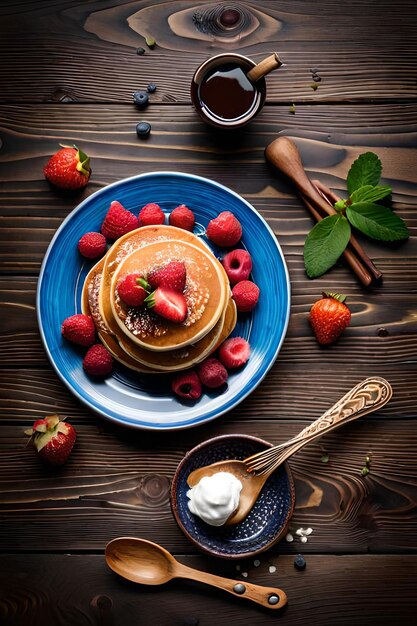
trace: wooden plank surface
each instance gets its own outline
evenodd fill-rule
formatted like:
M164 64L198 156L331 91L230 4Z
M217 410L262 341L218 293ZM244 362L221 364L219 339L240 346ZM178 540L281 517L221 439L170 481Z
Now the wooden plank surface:
M408 582L417 576L417 557L380 555L354 556L308 556L306 570L297 572L290 556L270 556L260 559L260 565L255 567L252 562L242 563L241 570L248 572L248 579L243 578L233 564L225 565L208 558L179 556L178 560L189 566L240 580L285 589L289 599L287 607L281 613L269 612L243 600L190 581L173 581L160 588L137 585L120 579L107 568L102 555L20 555L2 555L0 571L0 613L3 625L45 626L44 624L84 626L124 626L129 623L144 626L184 626L241 625L244 615L248 623L264 626L277 622L285 626L319 624L323 626L357 626L406 624L411 626L410 616L415 614L415 594ZM270 573L269 566L276 566L276 572Z
M0 5L0 569L0 623L5 626L123 626L130 624L155 626L282 623L291 626L410 626L416 623L415 582L417 578L416 534L417 384L417 179L416 175L417 117L417 14L415 0L341 3L337 0L256 0L234 5L240 12L240 24L225 31L219 20L222 4L179 0L122 0L6 2ZM283 250L291 278L291 319L279 357L260 386L233 411L198 428L170 433L135 432L107 422L79 403L54 373L40 340L36 317L36 283L42 260L55 230L82 199L110 183L132 175L168 169L205 176L230 187L254 205L272 228ZM308 446L289 461L296 485L296 509L289 528L313 527L308 543L282 541L261 557L258 568L251 559L236 564L199 555L172 519L169 500L170 481L178 464L189 448L217 434L248 433L278 443L296 434L360 380L371 374L388 378L395 393L388 406ZM308 173L346 198L346 175L353 160L368 149L376 152L383 162L383 182L393 187L393 210L407 221L412 237L400 246L360 240L384 276L383 286L365 291L342 262L322 278L310 282L304 272L302 247L313 222L295 193L264 161L264 146L281 134L295 138ZM237 135L216 134L200 121L190 103L189 85L196 66L209 56L231 49L259 61L276 49L286 65L267 76L267 103L256 120ZM282 586L290 597L287 609L279 616L195 583L174 582L162 588L138 587L118 579L104 564L103 552L106 542L119 535L138 535L161 543L186 564L218 574L261 584ZM29 447L24 431L34 419L55 412L68 415L79 436L67 466L54 470L41 464ZM87 188L79 194L58 193L45 182L42 168L59 143L77 143L92 156L93 175ZM323 289L346 292L352 313L352 323L338 343L324 350L313 339L307 313ZM151 82L158 84L147 108L141 111L132 103L132 92ZM137 139L135 125L142 119L152 123L152 133L146 141ZM300 573L293 566L294 554L305 553L308 568ZM367 456L371 458L371 474L360 475ZM144 42L149 34L158 42L151 50ZM313 91L313 68L321 79Z
M132 92L145 87L151 80L159 85L151 100L157 102L189 102L189 87L195 68L209 56L230 50L239 52L259 61L273 51L278 51L286 66L268 76L268 102L319 101L359 101L371 98L391 101L396 98L413 99L417 96L416 72L417 17L413 0L366 2L357 0L347 3L331 0L319 3L312 0L256 1L235 4L241 13L240 27L224 30L216 23L216 3L173 1L114 2L110 0L96 0L88 3L42 0L24 7L19 3L3 2L0 11L0 100L11 102L130 102ZM312 90L312 69L317 69L322 79L316 92ZM146 36L152 36L158 44L151 50L145 44ZM139 46L146 50L142 57L135 53Z
M282 420L245 419L240 408L223 418L196 429L169 433L144 433L113 426L101 421L91 426L77 425L78 442L64 471L53 472L41 465L31 449L25 449L27 439L20 425L3 426L1 433L0 490L1 494L0 511L4 524L0 544L0 549L32 550L48 534L48 550L102 550L107 541L115 537L132 534L163 543L168 549L178 552L192 552L191 547L178 528L171 514L169 500L170 481L178 464L189 449L198 443L218 434L236 433L253 434L273 443L283 442L298 433L308 422L299 420ZM282 542L269 552L273 554L303 550L312 553L401 552L415 551L417 546L409 539L417 533L416 508L417 433L406 420L363 418L307 447L290 460L296 484L296 507L290 529L311 527L315 530L307 544ZM371 457L371 473L364 478L361 473L367 455ZM320 460L325 452L330 458L326 465ZM71 535L66 532L69 524Z

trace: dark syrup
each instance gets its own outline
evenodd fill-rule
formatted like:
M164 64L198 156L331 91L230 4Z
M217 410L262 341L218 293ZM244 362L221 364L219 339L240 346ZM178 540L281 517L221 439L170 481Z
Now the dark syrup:
M249 112L255 104L257 93L255 86L251 83L242 69L231 64L228 64L217 68L207 77L201 83L199 89L199 97L201 106L206 109L214 116L222 119L231 120L239 119Z

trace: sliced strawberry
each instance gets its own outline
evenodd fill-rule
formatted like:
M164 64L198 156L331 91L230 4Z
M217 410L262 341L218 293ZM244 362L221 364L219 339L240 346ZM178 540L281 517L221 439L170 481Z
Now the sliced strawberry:
M148 276L148 282L153 289L155 289L160 286L165 287L169 287L175 291L182 292L184 291L186 279L186 269L183 262L173 261L165 265L150 272Z
M72 425L60 419L59 415L51 415L35 422L32 430L26 432L32 436L33 444L37 450L40 458L49 463L55 465L60 465L66 462L72 450L76 437L76 432Z
M182 323L186 318L188 313L187 304L183 294L168 287L159 287L145 299L146 306L162 317L174 323Z

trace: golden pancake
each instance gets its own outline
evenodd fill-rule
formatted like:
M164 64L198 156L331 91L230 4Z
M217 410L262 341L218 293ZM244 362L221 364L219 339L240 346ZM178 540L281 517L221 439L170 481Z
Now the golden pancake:
M86 277L82 293L81 305L82 313L91 317L95 323L99 338L115 359L127 367L136 371L143 373L155 373L155 371L143 364L138 363L121 348L118 343L116 338L109 332L101 317L98 304L98 298L102 272L104 264L104 257L99 262L95 264Z
M131 357L140 363L152 369L162 372L172 372L187 369L200 362L215 350L233 330L236 322L236 308L233 300L229 298L228 304L225 309L221 318L214 328L202 339L195 344L191 344L183 348L162 352L157 352L144 349L135 344L127 339L119 336L119 343L121 348Z
M119 345L113 330L117 333L119 328L115 320L111 318L111 328L107 327L101 317L98 305L98 296L105 259L103 258L91 269L85 280L82 295L82 312L92 317L96 325L100 339L116 360L129 368L139 372L148 373L167 373L187 369L200 362L215 350L231 333L236 323L236 309L234 301L229 297L227 306L222 317L216 326L201 340L194 345L181 349L168 352L152 352L145 350L134 344L127 339L123 339L123 345Z
M137 345L152 351L166 351L180 348L199 341L214 327L220 318L225 307L227 293L220 264L214 256L188 243L177 240L165 240L146 245L134 251L122 260L113 275L110 292L110 301L113 315L122 332ZM172 261L181 261L186 267L186 282L183 294L187 305L188 313L186 319L181 323L172 322L143 306L139 307L128 306L118 297L117 286L127 275L135 273L145 277L153 270L165 266Z
M130 232L118 239L109 250L106 254L102 274L102 278L99 295L99 300L100 314L104 322L111 331L116 333L120 332L116 329L112 328L112 315L110 299L110 293L111 283L113 275L121 261L135 250L154 242L174 239L190 243L211 254L209 247L199 238L191 232L176 227L163 225L153 225L140 228ZM223 267L221 266L226 286L230 284Z

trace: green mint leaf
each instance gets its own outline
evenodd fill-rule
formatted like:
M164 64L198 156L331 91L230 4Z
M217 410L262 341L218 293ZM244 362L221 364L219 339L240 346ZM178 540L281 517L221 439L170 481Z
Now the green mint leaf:
M409 237L409 231L404 221L387 208L373 203L362 202L353 204L347 208L346 215L352 225L365 234L372 238L383 241L396 241L405 239Z
M347 184L349 195L352 195L353 192L363 186L371 185L376 186L380 180L382 168L381 162L377 155L371 152L367 152L360 155L353 163L349 171L347 179Z
M335 264L346 247L350 237L351 230L347 220L343 215L336 214L327 217L316 224L307 236L304 247L304 262L307 275L311 278L315 278L322 275Z
M390 195L392 191L391 187L387 186L380 186L366 185L361 187L353 192L350 197L351 203L364 202L375 202L386 197Z

